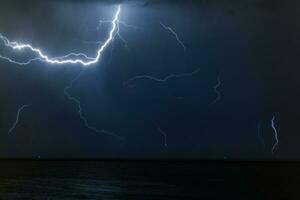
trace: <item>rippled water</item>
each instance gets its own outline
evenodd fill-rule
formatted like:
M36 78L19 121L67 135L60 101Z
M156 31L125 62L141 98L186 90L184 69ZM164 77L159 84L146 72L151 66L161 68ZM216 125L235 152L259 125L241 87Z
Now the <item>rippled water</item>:
M23 161L0 161L0 199L109 199L201 199L270 199L293 199L300 196L297 191L300 185L300 168L298 163L248 163L200 162L180 162L120 161Z

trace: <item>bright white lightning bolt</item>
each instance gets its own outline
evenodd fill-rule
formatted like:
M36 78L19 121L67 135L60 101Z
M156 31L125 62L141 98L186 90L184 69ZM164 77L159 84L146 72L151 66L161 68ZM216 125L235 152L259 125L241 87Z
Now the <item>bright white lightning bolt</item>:
M19 122L21 112L26 108L32 106L32 104L26 104L22 106L18 109L16 117L16 119L11 128L9 129L8 134L9 134L15 129Z
M124 43L124 40L119 33L119 23L129 26L125 23L119 21L119 18L121 10L121 6L119 5L117 10L112 21L108 21L113 25L109 33L109 36L105 42L96 42L100 44L100 45L95 58L90 57L83 53L70 53L64 56L51 58L45 54L39 49L34 47L29 44L23 44L16 42L11 42L8 38L4 36L0 33L0 38L5 46L17 51L28 50L31 52L36 54L36 57L24 62L20 62L5 56L0 55L0 59L3 59L15 64L22 65L27 65L34 61L40 61L45 62L51 64L63 65L64 64L80 64L84 66L88 66L94 64L98 62L103 52L109 45L114 39L115 36L118 35ZM109 131L104 130L100 130L90 125L84 115L82 110L81 103L78 99L70 95L68 91L73 85L76 80L80 77L83 71L83 69L80 74L73 79L68 86L64 89L64 93L67 98L71 101L75 102L78 107L78 111L80 118L84 123L85 126L92 131L99 133L102 133L113 136L121 140L124 140L121 137ZM9 133L14 129L18 122L20 113L23 109L30 105L25 105L19 109L16 122L10 130Z
M160 24L163 28L167 30L172 34L176 37L175 38L177 41L182 47L185 52L186 50L186 48L184 44L181 40L178 35L174 30L174 29L171 28L171 27L164 25L161 21Z
M129 28L138 29L138 27L133 25L128 24L122 21L118 20L117 26L116 30L117 28L116 32L115 36L116 36L123 42L125 49L129 52L130 52L130 48L129 48L127 40L121 35L120 30L120 25L121 25L126 28ZM96 29L98 29L104 24L109 23L110 25L111 21L107 20L99 20L99 27ZM110 57L110 62L111 62L113 58L114 44L115 43L112 43ZM114 38L113 39L114 41Z
M119 5L113 20L111 21L112 25L112 27L109 33L109 37L107 39L100 47L97 52L97 56L93 58L86 55L82 53L71 53L61 57L57 57L51 58L45 54L40 49L33 47L29 44L22 44L17 42L13 42L9 41L9 39L1 34L0 33L0 38L6 46L18 51L25 50L29 50L33 53L37 54L37 57L31 59L25 62L19 62L12 59L8 57L0 55L0 58L8 61L15 64L22 65L26 65L31 63L31 62L39 60L50 64L56 64L60 65L65 64L80 64L84 66L88 66L94 64L98 62L103 52L113 39L116 34L116 31L118 31L118 23L119 17L121 10L121 6ZM74 60L70 58L75 57Z
M275 142L272 148L272 152L273 154L275 150L279 143L278 134L277 129L275 123L275 116L273 116L271 120L271 128L272 128L274 132Z

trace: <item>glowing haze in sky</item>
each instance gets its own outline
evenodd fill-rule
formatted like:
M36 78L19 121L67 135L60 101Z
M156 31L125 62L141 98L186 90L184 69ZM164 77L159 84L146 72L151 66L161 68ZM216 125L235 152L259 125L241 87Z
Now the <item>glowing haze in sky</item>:
M0 157L57 158L144 158L251 159L299 159L300 142L298 122L300 113L299 75L299 15L296 9L299 5L297 1L282 2L265 0L227 1L168 1L164 0L136 1L34 1L22 1L15 0L0 2Z

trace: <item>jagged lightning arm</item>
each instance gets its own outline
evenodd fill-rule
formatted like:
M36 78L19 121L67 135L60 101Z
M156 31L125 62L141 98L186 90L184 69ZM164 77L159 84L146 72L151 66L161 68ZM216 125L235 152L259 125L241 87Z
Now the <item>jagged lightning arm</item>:
M101 45L97 52L96 57L93 58L86 55L82 53L71 53L61 57L57 57L51 58L45 54L42 50L36 48L29 44L23 44L16 42L12 42L6 37L1 34L0 33L0 38L6 47L9 47L13 49L18 51L25 50L30 50L31 52L36 54L36 57L29 60L25 62L19 62L12 59L8 57L1 55L0 56L1 59L4 59L15 64L22 65L26 65L31 63L31 62L39 60L50 64L56 64L60 65L65 64L80 64L84 66L88 66L94 64L98 62L103 52L113 39L115 35L118 28L117 25L119 17L121 10L121 6L119 5L116 13L112 22L112 29L110 30L108 39ZM73 59L69 58L71 57L76 57Z

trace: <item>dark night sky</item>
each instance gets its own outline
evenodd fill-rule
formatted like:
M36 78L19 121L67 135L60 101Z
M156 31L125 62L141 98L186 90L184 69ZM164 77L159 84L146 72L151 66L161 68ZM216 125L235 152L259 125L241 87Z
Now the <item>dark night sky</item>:
M13 1L0 1L0 32L11 40L29 43L43 50L52 57L64 55L70 52L83 52L94 57L98 45L93 42L105 40L110 29L110 24L103 24L99 29L99 20L112 20L118 2L122 5L120 20L137 28L132 28L120 25L120 34L128 43L128 50L117 36L112 44L106 49L100 62L85 69L82 75L68 92L80 100L84 114L90 125L97 128L111 131L126 139L121 141L113 137L89 130L78 115L78 106L64 95L64 89L84 67L77 65L52 65L37 61L25 66L20 66L0 59L0 157L83 158L188 158L211 159L300 159L300 106L299 51L300 15L297 9L300 3L291 0L201 1L118 1L46 1ZM172 78L164 82L159 82L147 79L137 79L128 85L123 83L136 76L146 75L162 79L171 74L190 73L198 69L198 73L180 78ZM0 55L10 55L14 58L24 60L33 55L9 52L0 42ZM172 27L186 46L186 53L171 33L161 27L160 22ZM15 120L18 109L25 104L33 104L21 112L19 123L12 133L7 133ZM280 142L272 155L271 149L275 142L271 121L274 116ZM221 83L218 89L222 97L212 105L217 95L214 90L219 78ZM167 148L164 144L164 136L159 130L158 126L167 136Z

